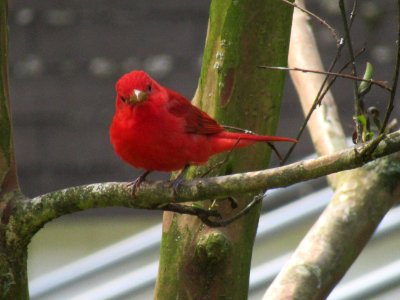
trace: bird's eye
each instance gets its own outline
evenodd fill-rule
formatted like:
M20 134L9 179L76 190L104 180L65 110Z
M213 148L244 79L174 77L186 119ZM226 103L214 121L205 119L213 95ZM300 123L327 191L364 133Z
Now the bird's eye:
M152 87L150 83L147 87L147 91L150 93L152 91Z
M122 102L126 103L126 101L127 99L121 96L120 95L120 100L121 98Z

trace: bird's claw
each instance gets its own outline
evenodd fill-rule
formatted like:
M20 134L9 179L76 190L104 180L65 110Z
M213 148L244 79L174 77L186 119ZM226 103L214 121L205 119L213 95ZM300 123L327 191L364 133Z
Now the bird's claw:
M178 193L178 190L180 186L184 181L184 179L180 177L177 177L177 178L172 181L171 180L170 186L172 187L174 195L175 197Z
M139 176L133 181L127 184L128 188L130 188L132 189L131 192L132 197L135 197L138 190L141 184L145 181L147 176L152 171L147 171L145 172Z
M142 179L141 181L139 176L138 178L137 178L133 181L127 184L127 187L131 189L131 196L134 197L136 196L136 193L140 186L143 181Z
M184 181L184 177L189 167L189 165L186 165L179 173L176 178L172 181L171 182L171 186L173 190L175 197L178 193L178 190L180 186Z

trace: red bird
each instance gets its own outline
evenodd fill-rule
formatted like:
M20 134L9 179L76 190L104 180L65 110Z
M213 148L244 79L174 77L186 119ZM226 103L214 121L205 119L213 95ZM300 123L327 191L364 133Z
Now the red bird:
M143 71L133 71L121 77L116 84L116 109L110 129L110 139L116 153L121 159L134 167L143 169L147 171L134 182L135 189L151 171L160 171L169 172L179 170L191 165L200 165L206 163L211 155L230 150L234 147L243 147L259 142L271 142L275 141L298 142L294 139L274 136L266 136L228 132L212 118L207 114L191 104L185 97L174 91L167 89L159 84Z

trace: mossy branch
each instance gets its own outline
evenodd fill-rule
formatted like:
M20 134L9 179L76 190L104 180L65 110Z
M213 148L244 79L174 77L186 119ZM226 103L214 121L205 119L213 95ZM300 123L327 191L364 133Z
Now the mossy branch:
M364 167L342 173L335 194L327 207L304 238L290 259L264 295L263 300L288 299L308 299L313 300L326 299L329 293L341 279L359 255L385 215L398 199L400 194L400 154L396 154L379 159Z
M227 197L249 193L253 194L269 189L288 186L293 184L346 170L357 168L378 158L400 151L400 131L396 131L382 140L372 155L365 156L361 154L370 144L365 144L314 159L294 163L286 166L258 171L210 178L196 179L182 183L176 196L169 181L144 182L133 198L131 194L131 190L126 183L111 183L93 184L69 188L49 193L29 200L25 199L17 202L12 218L18 218L17 224L21 224L20 233L31 235L47 222L62 215L91 208L118 206L146 209L158 208L167 203L176 202L200 201L214 198L223 199Z

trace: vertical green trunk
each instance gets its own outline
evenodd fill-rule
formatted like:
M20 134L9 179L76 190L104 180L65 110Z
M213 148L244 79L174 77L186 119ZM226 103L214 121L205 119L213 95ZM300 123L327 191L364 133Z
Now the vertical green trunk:
M9 104L7 51L8 45L8 25L7 20L8 6L6 0L0 0L0 299L12 299L21 300L28 299L27 266L27 250L25 242L21 241L16 233L16 227L10 215L14 204L21 196L19 190L16 174L16 169L15 165L10 110Z
M18 249L11 247L4 248L3 242L1 242L0 249L0 300L7 300L11 299L16 300L24 300L29 299L28 287L27 270L27 247L22 247ZM0 239L4 238L4 234L1 234Z
M260 65L286 66L291 22L292 7L275 0L214 0L211 5L208 31L199 85L194 100L196 104L216 118L220 123L253 130L261 134L274 134L277 125L284 82L284 74L274 71L262 70L256 67ZM247 299L249 274L253 243L258 222L260 206L256 206L244 217L224 228L215 229L205 226L195 217L165 213L159 272L155 295L155 299ZM269 159L269 150L265 143L244 149L235 150L218 174L225 174L267 168ZM238 210L232 212L227 201L223 201L218 208L225 217L236 214ZM256 195L239 198L241 208Z

